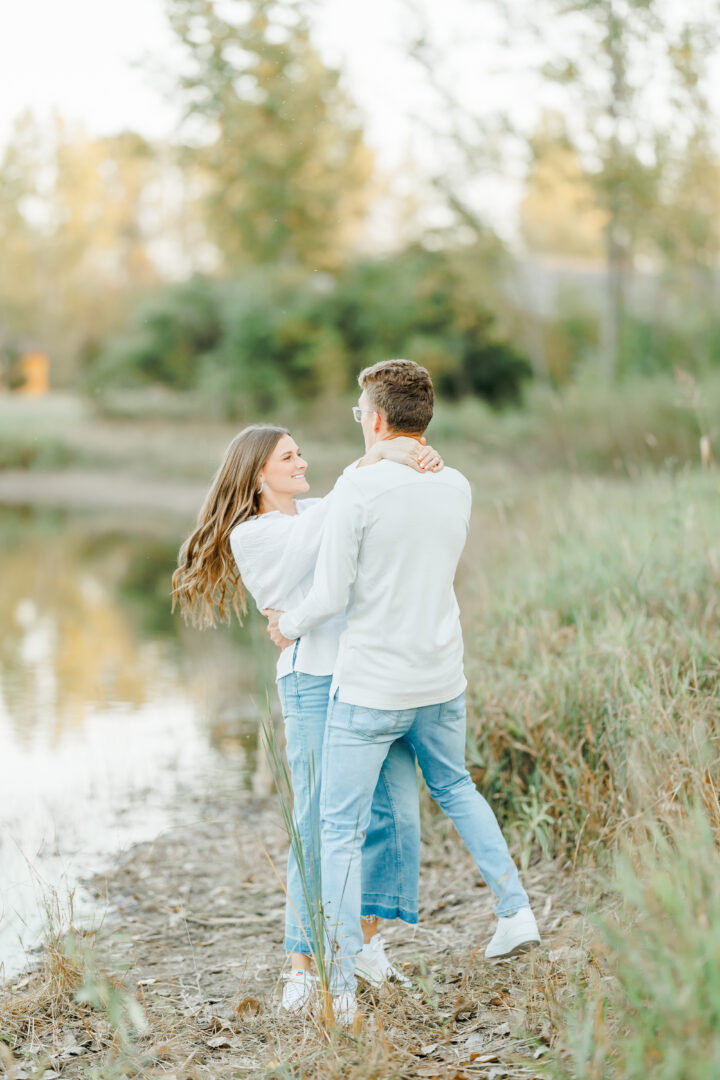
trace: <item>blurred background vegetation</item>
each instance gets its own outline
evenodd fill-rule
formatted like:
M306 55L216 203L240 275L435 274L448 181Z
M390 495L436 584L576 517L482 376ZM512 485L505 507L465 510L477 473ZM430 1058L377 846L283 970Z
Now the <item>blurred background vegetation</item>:
M267 412L285 401L335 397L351 390L359 367L394 354L426 363L446 398L480 397L493 406L518 405L532 380L559 390L589 375L610 384L682 369L701 377L720 367L718 264L720 245L720 153L708 69L716 49L719 24L708 7L683 17L655 0L543 1L530 12L505 11L507 51L533 46L538 76L555 94L534 127L523 131L509 116L472 108L453 84L452 56L423 14L423 5L410 4L406 50L435 106L422 119L437 171L407 162L416 183L403 189L377 164L342 72L326 63L314 41L311 5L300 0L166 0L167 15L177 47L177 65L166 76L184 117L173 137L154 142L132 130L97 138L58 116L52 124L21 114L0 158L0 353L5 387L23 384L22 356L32 349L49 357L51 385L111 400L116 390L153 387L192 396L196 411L235 417ZM522 160L525 178L513 241L500 235L478 182L491 173L502 178L510 160Z

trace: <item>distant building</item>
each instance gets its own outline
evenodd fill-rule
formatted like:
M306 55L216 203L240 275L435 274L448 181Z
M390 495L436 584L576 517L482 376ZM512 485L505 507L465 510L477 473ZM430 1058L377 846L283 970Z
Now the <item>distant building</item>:
M545 319L556 318L569 308L581 307L600 315L605 311L607 300L607 267L604 262L563 255L526 255L517 261L513 281L517 297L525 310ZM661 301L662 278L657 268L636 266L627 272L625 283L625 298L628 311L641 317L653 318Z

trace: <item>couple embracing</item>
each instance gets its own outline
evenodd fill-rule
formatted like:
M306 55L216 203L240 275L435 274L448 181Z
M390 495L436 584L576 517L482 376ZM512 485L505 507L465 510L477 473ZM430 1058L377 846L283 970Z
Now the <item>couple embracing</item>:
M199 515L198 526L182 548L172 587L185 615L201 626L246 610L246 589L268 619L268 632L281 651L276 671L294 793L294 818L306 865L300 868L292 850L288 862L285 947L290 956L290 972L284 976L282 1008L301 1013L313 999L311 923L317 913L309 910L301 879L322 881L322 913L332 949L331 984L336 1019L348 1024L356 1014L356 978L376 984L390 978L404 979L387 958L377 919L417 922L420 837L416 763L431 795L449 817L496 898L497 927L484 953L489 958L505 958L540 941L533 913L493 811L474 784L465 766L466 723L462 633L453 582L469 526L472 493L465 477L444 463L422 437L433 414L433 387L428 371L409 360L389 360L365 369L358 377L362 395L353 411L365 438L366 455L347 467L325 499L295 499L307 491L306 463L290 434L279 427L247 427L231 443Z

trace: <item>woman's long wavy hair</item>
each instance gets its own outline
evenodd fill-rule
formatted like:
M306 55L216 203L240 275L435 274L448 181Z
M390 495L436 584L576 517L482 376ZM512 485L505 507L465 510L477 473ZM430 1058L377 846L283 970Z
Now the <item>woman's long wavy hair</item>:
M230 547L230 533L236 525L256 515L260 509L259 474L281 438L289 432L281 427L254 425L242 430L229 445L199 513L196 528L180 548L177 569L172 576L172 611L179 604L184 620L202 629L215 626L217 621L231 623L233 611L240 622L247 609L245 589Z

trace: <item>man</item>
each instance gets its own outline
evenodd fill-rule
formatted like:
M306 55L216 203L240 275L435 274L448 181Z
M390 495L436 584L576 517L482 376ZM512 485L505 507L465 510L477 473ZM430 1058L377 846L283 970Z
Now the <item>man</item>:
M391 744L403 735L412 745L432 797L450 817L497 900L498 927L485 952L488 958L507 956L540 941L536 923L493 811L474 785L464 763L466 728L462 636L453 580L469 527L471 496L468 481L454 468L422 475L384 461L372 469L347 470L336 484L316 567L313 588L302 603L286 613L270 613L269 631L275 643L284 646L346 607L347 627L341 638L331 690L322 769L322 876L324 912L337 948L332 980L337 1018L348 1023L356 1013L354 962L362 944L359 931L361 847L379 772ZM428 371L409 360L390 360L366 369L358 376L362 392L354 412L362 427L366 445L403 435L421 438L433 414L433 387Z

